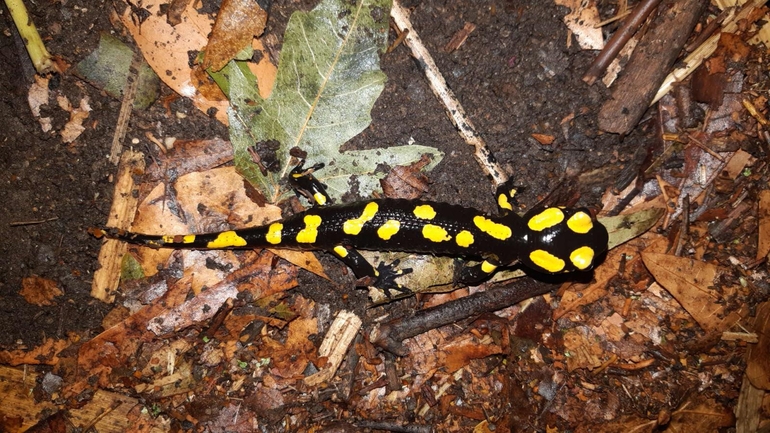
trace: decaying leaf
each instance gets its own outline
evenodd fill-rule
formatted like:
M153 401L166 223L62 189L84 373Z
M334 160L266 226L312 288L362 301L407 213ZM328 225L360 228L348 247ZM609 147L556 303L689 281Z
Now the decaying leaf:
M314 361L312 358L316 351L314 344L308 337L318 332L318 323L317 318L311 317L301 317L289 322L286 341L282 343L267 336L263 338L264 348L265 352L270 354L271 358L271 371L280 377L289 378L302 375L309 361Z
M70 346L71 343L67 340L58 340L51 338L47 338L41 345L29 350L20 349L0 351L0 364L16 366L25 364L34 365L57 365L59 361L58 355L61 351Z
M62 100L66 100L66 104L60 104L61 107L70 113L70 118L60 133L64 143L71 143L77 139L85 130L86 128L83 124L88 117L91 110L91 108L87 97L81 99L78 107L72 107L65 96L60 96L56 99Z
M446 368L447 372L452 373L467 365L472 359L481 359L493 355L502 353L502 349L499 345L494 344L490 341L481 342L468 338L463 338L441 347L446 354Z
M426 155L419 160L407 166L395 166L380 183L385 197L392 198L415 199L419 197L428 190L428 178L420 171L429 164L430 160Z
M97 49L75 66L72 72L116 99L121 99L129 76L134 53L130 47L115 37L108 34L101 34ZM137 87L133 103L134 109L143 109L149 107L157 98L160 92L159 86L160 82L159 78L143 59L136 74Z
M724 302L735 293L736 287L721 287L719 291L716 288L720 271L716 265L701 262L686 258L678 257L666 254L642 252L642 258L644 263L657 282L673 295L704 330L711 332L720 332L726 330L741 318L741 311L730 311L731 304Z
M218 120L227 123L226 111L229 104L226 100L210 99L212 95L202 93L199 88L205 84L206 80L201 78L202 74L196 74L190 64L190 53L200 52L208 44L208 37L213 25L213 19L205 13L199 13L195 2L190 2L182 13L182 20L176 25L169 24L160 9L166 5L157 2L143 5L146 19L140 20L134 18L135 9L128 6L118 18L127 28L149 65L168 86L179 94L191 99L196 107L207 114L212 109ZM259 79L259 85L264 95L268 95L275 76L275 68L265 55L259 63L249 65ZM253 44L254 49L263 50L262 43L256 39Z
M757 308L754 329L755 333L759 336L759 341L757 344L749 345L747 359L746 376L754 387L767 391L770 390L770 365L767 361L770 354L770 302L764 302Z
M564 348L568 357L566 358L568 371L572 371L579 368L585 368L592 369L602 365L602 356L606 354L602 347L593 330L586 326L581 326L565 332L563 336L564 344Z
M369 196L377 188L383 173L375 173L380 165L395 166L408 164L418 160L425 154L430 155L432 162L426 169L432 169L444 156L437 150L426 146L410 145L379 149L339 152L341 146L368 126L371 121L370 110L383 88L386 77L379 69L379 53L385 49L388 30L388 13L391 3L387 0L360 0L355 2L324 0L311 12L295 12L287 25L274 89L268 99L263 99L256 90L251 72L238 62L232 62L219 73L212 75L230 100L233 108L230 112L231 138L234 147L235 163L241 173L273 203L290 192L279 185L290 168L289 150L296 147L306 153L306 161L327 165L315 175L326 184L331 197L338 198L355 184L359 196ZM276 153L280 167L278 171L263 173L247 151L255 143L272 141L280 142L280 148Z
M297 269L284 262L279 261L273 265L273 255L267 251L259 253L252 252L244 253L243 264L240 268L227 273L226 277L212 285L205 291L177 306L158 314L146 328L159 335L180 330L211 318L225 302L236 297L241 292L248 291L254 300L293 288L297 283L296 279Z
M582 49L591 50L601 50L604 46L604 40L601 27L597 26L600 21L600 17L598 9L595 2L591 1L577 0L556 0L556 4L570 8L570 12L564 16L563 21L569 29L576 37L579 44Z
M53 305L52 299L63 294L63 293L55 281L37 276L31 276L23 279L22 282L22 288L19 294L24 297L27 302L31 304L40 306L45 305Z
M254 37L261 35L264 30L267 19L267 12L256 2L249 0L223 0L207 46L202 66L205 70L210 68L215 71L219 71L245 47L251 47L251 42Z
M599 221L607 228L609 235L609 249L614 248L644 233L652 227L666 211L662 208L651 208L638 212L610 217L600 218Z

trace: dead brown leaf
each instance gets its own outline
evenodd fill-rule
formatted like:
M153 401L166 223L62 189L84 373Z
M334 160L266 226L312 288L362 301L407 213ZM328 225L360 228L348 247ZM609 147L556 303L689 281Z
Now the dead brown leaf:
M182 20L176 25L169 24L161 10L166 4L152 3L146 5L147 19L140 21L134 19L133 8L127 7L118 18L130 33L148 63L166 85L179 94L191 99L197 108L206 114L212 108L216 110L216 118L223 123L227 124L227 113L228 101L216 98L210 99L199 89L198 84L206 83L210 80L194 76L188 54L201 51L208 43L208 36L213 26L213 21L209 15L198 12L196 2L190 2L181 14ZM277 70L276 66L270 62L268 56L264 56L258 64L249 64L250 68L258 79L258 85L261 95L266 98L272 90ZM266 50L260 40L254 40L253 47L257 50Z
M750 53L750 46L744 41L742 36L733 33L721 32L718 51L724 50L725 55L729 57L732 62L740 62L745 60Z
M113 327L106 330L81 346L78 353L77 366L78 375L64 391L65 396L74 396L93 386L108 389L120 378L111 377L113 369L126 364L131 356L135 355L140 346L155 337L147 329L147 324L161 313L184 301L189 289L189 285L180 280L176 284L172 284L167 292L155 302L140 309L135 313Z
M39 306L49 305L53 304L53 299L63 294L62 290L58 288L57 283L54 281L33 275L22 280L22 288L19 293L28 303Z
M65 125L61 132L62 140L65 143L70 143L76 140L86 129L83 124L88 117L91 110L89 103L88 98L82 98L80 101L79 107L72 107L64 95L57 98L66 100L66 103L60 101L60 107L69 112L70 114L70 119Z
M684 404L682 408L673 412L671 418L671 423L668 427L673 431L705 432L710 431L719 431L723 428L733 426L735 422L735 417L732 410L724 407L712 399L710 399L691 406Z
M569 353L570 356L566 358L568 371L572 371L578 368L585 368L592 369L598 367L602 364L602 358L605 353L601 346L601 343L594 333L588 327L582 326L570 330L565 333L563 338L565 351Z
M203 63L203 68L219 71L239 52L249 45L254 37L263 33L267 19L267 12L260 7L257 3L251 0L223 0L207 46Z
M502 353L501 347L495 344L487 343L481 343L475 340L465 338L460 341L453 342L443 347L443 351L446 353L445 364L448 373L452 373L467 365L472 359L482 359L489 356Z
M421 171L430 161L429 156L423 155L420 160L407 166L395 166L380 182L384 195L389 198L394 198L415 199L421 196L428 188L428 179Z
M282 261L274 262L274 255L267 251L257 252L250 251L242 254L242 266L203 292L185 302L158 314L146 328L158 335L162 335L171 332L177 331L213 317L225 302L236 297L240 292L249 291L254 300L287 290L296 286L297 269ZM189 275L190 280L195 276Z
M318 322L316 317L300 317L289 323L287 337L284 345L270 337L263 338L264 345L263 353L272 360L272 373L283 378L301 377L308 363L314 361L313 356L316 350L313 342L308 338L312 335L318 333Z
M70 346L69 340L56 340L52 338L48 338L39 346L30 350L25 350L21 349L13 350L0 351L0 364L4 364L13 366L25 364L36 365L56 365L59 361L58 354L64 349Z
M555 137L552 135L546 134L534 133L530 135L542 145L550 145L555 141Z
M676 298L679 302L704 330L711 332L720 332L726 330L741 318L740 311L728 311L729 305L724 304L725 299L735 292L736 288L732 287L724 287L719 291L714 287L719 284L718 277L722 271L715 265L666 254L643 252L642 257L644 263L657 282Z
M746 375L754 387L764 390L770 390L770 365L767 361L770 356L770 302L763 302L757 309L754 327L754 331L759 337L759 342L753 345L749 345L747 359Z

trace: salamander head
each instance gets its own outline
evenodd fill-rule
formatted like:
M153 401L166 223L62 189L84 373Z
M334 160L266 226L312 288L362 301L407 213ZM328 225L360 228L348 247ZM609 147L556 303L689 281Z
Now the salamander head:
M591 270L595 265L597 260L608 248L608 233L605 227L595 219L586 208L566 208L552 207L526 214L523 218L524 223L526 251L520 256L520 261L529 268L546 273L560 273Z

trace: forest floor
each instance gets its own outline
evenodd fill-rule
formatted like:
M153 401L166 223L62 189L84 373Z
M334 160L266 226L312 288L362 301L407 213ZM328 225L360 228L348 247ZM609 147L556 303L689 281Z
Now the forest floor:
M611 94L603 84L587 85L582 79L597 53L580 48L562 20L568 9L550 2L497 0L486 2L406 0L415 29L505 173L522 186L516 200L526 211L548 196L558 204L580 204L608 215L636 184L636 205L666 209L666 216L643 237L608 255L593 277L544 285L543 295L493 314L478 314L408 340L409 356L395 357L368 341L377 325L482 290L523 284L511 281L445 294L421 295L374 307L344 266L327 253L317 254L329 280L299 269L268 252L238 252L233 263L261 263L254 278L285 285L259 300L252 289L243 289L213 317L172 335L150 336L140 327L163 313L120 303L160 281L157 276L121 287L119 300L111 303L92 297L92 285L103 241L92 236L88 228L105 226L111 208L118 167L107 159L122 102L66 71L46 84L53 96L37 116L30 111L29 94L36 77L6 10L1 40L0 164L4 178L0 190L0 363L29 371L37 406L27 412L2 412L0 431L22 431L53 413L67 413L66 422L82 428L91 420L99 431L379 431L626 431L688 426L675 431L711 431L735 425L738 402L754 357L764 350L746 337L725 338L727 332L760 334L769 286L762 224L769 213L766 124L768 77L763 45L748 44L755 31L744 25L736 42L714 55L722 59L721 88L706 104L681 94L717 86L685 82L676 93L648 110L637 127L625 136L600 131L597 115ZM404 44L380 56L387 82L372 111L371 125L345 145L349 149L376 149L413 142L439 149L445 157L429 174L425 199L459 204L495 214L494 188L429 87L422 69ZM28 3L49 51L73 66L97 49L102 34L112 33L130 44L131 39L110 15L124 5L101 0ZM159 100L147 109L132 111L123 147L143 152L148 167L165 158L152 139L197 142L229 138L228 127L162 85ZM311 385L305 380L329 361L316 351L341 310L364 319L337 376ZM282 0L272 3L265 33L280 41L292 12L313 9L315 1ZM61 136L73 113L61 106L63 97L75 108L85 100L90 107L81 136L67 143ZM686 289L701 293L720 322L703 319L688 308ZM95 412L82 413L83 404L98 401L102 411L121 413L111 426ZM683 224L681 206L691 179L700 186ZM462 45L450 51L443 48L469 22L476 26ZM174 255L160 274L165 282L178 278ZM702 16L691 41L718 12L713 6ZM599 2L603 19L615 15L614 3ZM39 118L50 117L51 129L44 133ZM122 337L104 344L106 329ZM56 294L32 299L30 291ZM769 376L760 366L751 378ZM167 298L151 308L172 307ZM753 116L744 100L760 111ZM389 42L399 35L391 28ZM702 161L714 153L710 166Z

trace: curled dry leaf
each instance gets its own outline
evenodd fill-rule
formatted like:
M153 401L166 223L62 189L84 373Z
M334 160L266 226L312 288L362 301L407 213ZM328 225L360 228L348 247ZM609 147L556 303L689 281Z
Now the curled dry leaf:
M63 143L70 143L76 140L86 129L83 124L88 117L91 110L89 103L88 98L81 98L79 107L69 107L70 117L69 121L65 125L61 133Z

